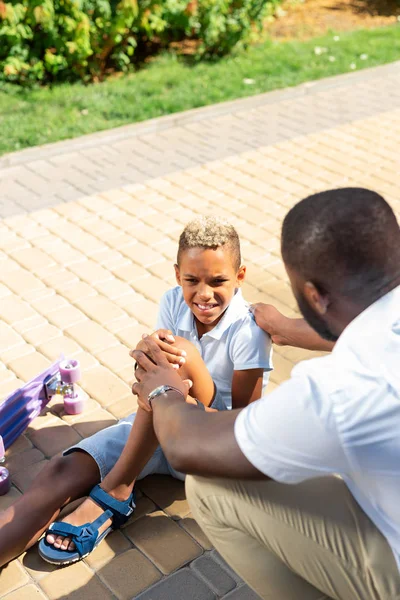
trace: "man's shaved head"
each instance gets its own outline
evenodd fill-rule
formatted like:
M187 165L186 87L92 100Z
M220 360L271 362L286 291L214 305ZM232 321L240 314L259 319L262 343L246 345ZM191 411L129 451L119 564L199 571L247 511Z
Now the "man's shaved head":
M395 214L387 202L378 193L362 188L345 188L326 191L307 197L290 210L283 222L281 244L282 256L286 265L305 281L311 281L321 293L335 293L361 303L367 302L392 283L400 273L400 230Z

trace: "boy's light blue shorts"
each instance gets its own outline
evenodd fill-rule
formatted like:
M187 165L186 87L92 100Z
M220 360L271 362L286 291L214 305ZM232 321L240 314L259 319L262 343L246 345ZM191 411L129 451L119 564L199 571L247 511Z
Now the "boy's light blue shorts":
M127 442L136 413L135 413L106 428L87 438L65 451L64 456L78 450L86 452L94 459L98 466L102 480L114 466L122 452ZM174 470L168 462L160 446L159 446L138 477L140 479L152 474L164 474L172 476L183 481L186 478L184 474Z

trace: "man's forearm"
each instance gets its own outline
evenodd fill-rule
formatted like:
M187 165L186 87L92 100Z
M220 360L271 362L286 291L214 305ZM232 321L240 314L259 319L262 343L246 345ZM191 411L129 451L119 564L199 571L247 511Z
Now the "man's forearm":
M279 345L288 345L316 351L332 351L334 344L323 339L311 327L303 318L290 318L284 315L272 305L261 303L255 303L251 308L256 320L258 326L268 333L271 337L273 342Z
M289 345L315 351L324 351L328 352L332 350L335 344L320 337L318 333L302 318L294 319L287 318L285 329L282 336L285 338L285 345Z
M182 401L178 394L169 391L168 395L160 396L153 401L153 424L156 435L171 466L178 471L186 473L207 476L250 478L256 479L265 478L245 457L238 446L234 434L234 423L239 411L225 411L213 413L208 413Z

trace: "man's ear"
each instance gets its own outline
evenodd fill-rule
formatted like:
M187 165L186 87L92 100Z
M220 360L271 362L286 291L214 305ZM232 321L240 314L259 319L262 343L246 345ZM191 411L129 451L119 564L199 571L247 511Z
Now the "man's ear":
M330 304L328 295L323 295L312 282L308 281L304 284L303 291L304 296L308 303L313 309L316 312L320 315L325 315Z
M246 273L246 266L242 265L239 269L236 276L237 280L237 286L240 287L245 279Z
M179 267L176 263L174 266L175 271L175 275L177 283L177 284L181 286L181 280Z

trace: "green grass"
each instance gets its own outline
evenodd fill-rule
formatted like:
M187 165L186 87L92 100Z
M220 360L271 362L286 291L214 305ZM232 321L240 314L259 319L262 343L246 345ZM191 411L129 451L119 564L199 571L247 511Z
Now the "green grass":
M0 92L0 155L27 147L52 142L180 111L268 91L355 70L350 66L360 69L386 63L400 59L400 25L338 34L340 39L336 41L333 34L307 41L279 42L268 41L237 52L217 62L204 62L190 65L174 55L166 54L158 57L140 71L120 78L113 78L103 83L86 86L79 84L63 84L53 88L21 89L9 85ZM316 53L317 47L323 50L321 54ZM250 84L244 80L254 80Z

